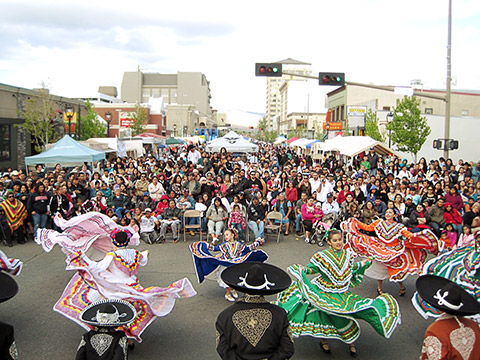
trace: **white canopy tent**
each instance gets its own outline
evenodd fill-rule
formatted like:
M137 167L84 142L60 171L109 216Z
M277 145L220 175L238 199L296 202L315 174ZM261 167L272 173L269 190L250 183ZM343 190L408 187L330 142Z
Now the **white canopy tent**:
M397 153L384 144L367 136L351 136L345 137L338 135L339 136L321 143L316 143L312 146L316 155L322 152L329 152L333 151L338 152L342 155L350 157L353 157L368 150L373 147L378 154L385 155L392 153L397 155Z
M111 152L118 152L117 145L117 138L91 138L86 141L93 149L97 146L101 146L103 149L106 144L107 148L104 151L108 153ZM123 139L126 147L126 151L129 155L133 155L135 157L139 157L144 155L144 149L142 140L135 140ZM102 145L96 145L98 144L104 144Z
M282 136L280 136L274 141L274 145L278 145L286 141L287 141L286 137Z
M214 140L209 143L206 147L206 152L220 152L221 149L224 148L229 152L258 152L258 145L253 143L234 132L231 131L222 137Z

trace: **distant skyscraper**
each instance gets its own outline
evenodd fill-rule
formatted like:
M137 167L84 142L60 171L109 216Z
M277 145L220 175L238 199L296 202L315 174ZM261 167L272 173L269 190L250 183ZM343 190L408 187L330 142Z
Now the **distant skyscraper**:
M268 77L267 80L266 105L266 119L268 128L272 130L278 130L278 117L281 112L281 104L280 89L282 85L289 81L305 81L308 79L297 77L293 77L289 75L284 75L281 77ZM276 63L282 63L283 72L293 73L303 75L311 75L311 64L289 58L281 61L276 61Z

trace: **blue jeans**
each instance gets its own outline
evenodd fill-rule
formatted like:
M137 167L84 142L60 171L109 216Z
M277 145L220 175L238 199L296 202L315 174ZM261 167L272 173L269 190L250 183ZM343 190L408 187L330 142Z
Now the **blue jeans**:
M208 221L207 217L203 216L205 217L201 217L201 228L202 232L207 233L208 231L208 227L207 225Z
M114 212L120 220L121 218L122 220L125 210L123 207L119 207L115 209Z
M300 214L299 213L296 217L296 232L300 232L301 228L302 215Z
M255 238L255 239L260 238L264 239L264 233L265 225L263 221L260 221L260 223L258 225L256 221L249 220L248 223L249 228L254 232Z
M34 235L35 239L37 235L37 231L40 227L41 229L45 228L48 216L46 213L42 214L37 213L34 215L32 214L33 221L34 225Z

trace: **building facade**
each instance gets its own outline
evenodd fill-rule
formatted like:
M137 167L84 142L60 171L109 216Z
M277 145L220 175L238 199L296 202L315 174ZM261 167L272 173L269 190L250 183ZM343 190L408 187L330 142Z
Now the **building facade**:
M167 112L166 116L167 120L167 131L173 131L173 126L175 123L179 127L188 126L188 133L192 133L193 129L200 127L213 127L212 109L210 103L211 95L209 82L204 74L199 72L177 72L176 74L144 73L139 70L135 72L125 72L123 78L121 88L121 97L125 102L132 103L148 103L151 98L155 99L161 98ZM182 118L181 124L178 123L178 116L190 116L187 118ZM169 121L172 116L173 121Z
M307 79L305 79L288 75L284 75L281 77L267 77L266 98L266 115L267 127L271 130L279 130L279 123L280 119L279 116L282 110L282 102L280 90L281 87L288 87L288 81L301 81L306 83ZM275 62L282 64L282 72L285 72L303 75L311 75L311 64L289 58L287 59Z
M23 169L25 166L25 157L36 153L29 134L23 129L22 125L25 121L21 114L27 110L28 102L36 100L46 99L52 107L52 113L48 115L50 120L54 125L55 130L54 139L62 137L68 130L68 126L64 116L67 108L72 107L75 121L71 121L70 128L72 133L76 131L81 124L76 122L77 117L86 116L86 108L83 101L50 94L48 89L27 89L4 84L0 84L0 169L12 168L13 169Z

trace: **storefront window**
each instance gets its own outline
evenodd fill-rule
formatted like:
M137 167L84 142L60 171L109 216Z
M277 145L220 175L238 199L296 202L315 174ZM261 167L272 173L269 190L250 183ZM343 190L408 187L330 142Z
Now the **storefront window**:
M6 161L10 161L11 159L11 126L9 125L0 125L0 161L4 162Z

